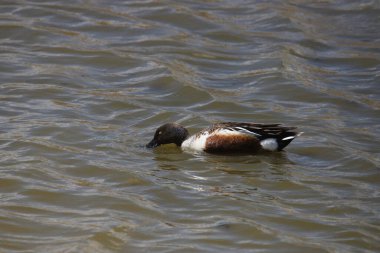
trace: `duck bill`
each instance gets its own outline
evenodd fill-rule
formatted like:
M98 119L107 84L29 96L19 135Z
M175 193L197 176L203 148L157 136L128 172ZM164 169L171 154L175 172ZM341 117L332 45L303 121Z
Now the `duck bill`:
M154 148L160 145L158 143L155 139L153 139L145 146L148 148Z

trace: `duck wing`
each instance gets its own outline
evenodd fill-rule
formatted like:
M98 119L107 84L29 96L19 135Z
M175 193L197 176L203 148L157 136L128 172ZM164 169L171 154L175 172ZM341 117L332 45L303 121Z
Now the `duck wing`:
M220 131L222 129L240 134L244 134L251 135L260 140L263 149L271 150L273 149L277 150L281 150L285 147L297 136L301 134L295 131L296 127L292 127L284 126L281 124L276 123L274 124L248 123L226 122L214 124L209 130L210 134L216 130Z

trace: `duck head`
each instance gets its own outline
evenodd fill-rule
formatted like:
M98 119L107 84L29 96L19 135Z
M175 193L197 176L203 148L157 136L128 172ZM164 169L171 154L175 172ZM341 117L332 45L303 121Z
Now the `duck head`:
M183 127L178 124L174 123L168 123L159 127L156 131L153 138L146 146L148 148L153 148L163 144L167 144L172 143L176 144L177 146L181 146L182 142L186 139L188 135L188 131Z

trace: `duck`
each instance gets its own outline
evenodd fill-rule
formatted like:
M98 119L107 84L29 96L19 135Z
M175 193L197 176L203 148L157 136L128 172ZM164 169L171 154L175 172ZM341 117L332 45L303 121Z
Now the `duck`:
M173 143L184 150L203 151L203 152L216 154L221 153L256 153L260 151L281 151L293 140L303 133L295 131L296 127L288 127L281 124L244 123L236 122L223 122L214 124L207 128L202 130L195 134L190 136L188 130L182 126L176 123L167 123L161 126L156 130L153 139L145 146L148 148L155 148L161 145Z

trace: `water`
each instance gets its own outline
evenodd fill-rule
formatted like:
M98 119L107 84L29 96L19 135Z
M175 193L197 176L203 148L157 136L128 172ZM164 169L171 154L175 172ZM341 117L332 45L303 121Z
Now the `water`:
M380 123L380 5L377 1L44 1L4 1L0 3L0 237L0 252L307 252L380 252L380 151L379 147ZM222 156L186 153L171 145L151 151L144 148L158 126L167 122L180 122L193 133L217 121L279 122L299 127L305 134L291 143L284 152L258 156Z

